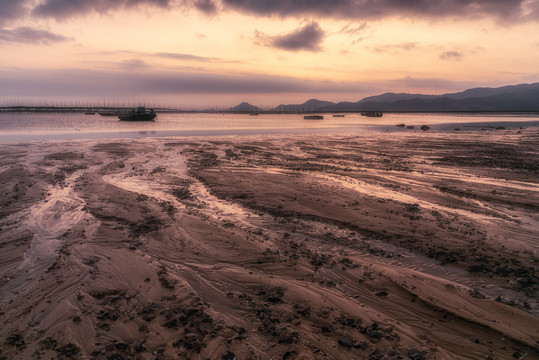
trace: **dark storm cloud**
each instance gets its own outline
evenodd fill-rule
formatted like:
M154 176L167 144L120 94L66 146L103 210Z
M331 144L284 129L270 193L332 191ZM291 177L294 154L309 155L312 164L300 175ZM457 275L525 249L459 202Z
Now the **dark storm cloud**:
M46 0L34 7L32 13L37 16L46 17L50 17L58 19L62 19L85 15L92 12L103 13L141 7L153 7L167 9L185 7L193 7L208 15L213 15L217 14L218 10L216 3L212 0Z
M456 17L461 18L483 16L491 16L506 22L520 20L539 20L539 0L350 0L44 0L37 2L30 0L0 0L0 26L10 20L24 16L28 11L28 5L33 4L32 15L63 19L95 12L104 13L139 7L176 8L195 8L208 15L216 15L220 9L227 11L233 11L261 16L301 17L353 19L375 19L395 16L417 18L431 18Z
M27 14L28 10L28 1L24 0L0 0L0 26L4 25L12 20L22 17Z
M46 30L36 29L28 27L18 27L10 30L6 29L0 29L0 44L25 43L37 44L44 45L49 45L53 43L64 42L69 41L70 38L60 35L52 33Z
M300 28L293 30L293 31L283 35L269 36L259 32L255 34L257 41L264 45L291 51L307 50L308 51L320 51L321 49L320 45L325 35L325 33L317 23L313 22Z
M325 34L324 32L317 23L313 22L313 23L306 25L287 34L274 37L272 43L274 47L294 51L300 50L319 51L321 50L320 46Z
M210 15L214 15L216 14L218 10L216 4L212 1L214 0L195 0L194 5L197 9L206 14Z
M111 11L127 8L134 8L140 6L151 6L163 8L167 8L171 6L174 1L172 0L46 0L34 8L32 12L34 15L59 19L69 18L74 16L83 15L93 12L104 13Z
M440 58L444 60L459 60L462 58L463 54L457 51L447 51L441 54L440 53Z
M224 8L233 9L239 12L245 12L261 16L306 16L344 18L380 18L393 16L416 17L427 17L431 18L452 16L461 17L484 15L489 15L508 20L528 17L530 11L535 13L535 19L537 19L539 4L539 0L407 0L222 0Z
M135 96L149 94L246 94L305 93L331 93L354 92L362 90L365 85L358 83L343 83L324 81L315 81L286 77L252 74L225 75L221 74L159 72L161 73L121 71L123 72L81 70L73 69L43 71L23 69L0 69L0 96L16 97L21 96L77 96L86 97L99 96Z

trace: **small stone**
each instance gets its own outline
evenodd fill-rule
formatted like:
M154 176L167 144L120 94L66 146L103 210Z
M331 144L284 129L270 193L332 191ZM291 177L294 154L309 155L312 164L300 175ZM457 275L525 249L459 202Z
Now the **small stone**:
M415 360L424 360L426 359L424 354L425 353L416 349L410 349L407 354L410 359Z
M49 337L48 337L40 341L39 342L39 343L41 350L48 350L55 349L57 345L57 341Z
M354 348L359 349L365 350L368 346L368 343L366 342L356 342L353 346Z
M73 357L79 354L80 350L80 348L76 345L71 343L67 343L69 344L64 345L56 350L58 353L64 356L69 357Z
M467 268L468 271L471 272L482 272L484 269L485 271L485 266L483 264L479 263L474 263L476 264L470 264Z
M25 342L22 336L22 335L15 333L10 335L9 335L6 340L6 342L8 345L17 346L17 347L25 345Z
M128 351L130 347L128 344L122 343L119 343L115 344L116 349L123 352Z
M121 355L117 353L114 353L110 355L107 359L108 360L124 360L125 358Z
M134 346L134 351L136 352L140 352L144 349L144 345L141 343L135 343Z
M286 360L290 358L290 359L294 357L297 353L294 351L287 351L287 352L283 354L282 360Z
M339 339L338 342L339 345L346 347L351 347L353 346L349 340L345 339Z
M221 360L237 360L235 355L234 353L230 351L226 351L225 353L221 355Z
M91 356L96 357L101 354L102 350L100 349L96 349L91 352Z

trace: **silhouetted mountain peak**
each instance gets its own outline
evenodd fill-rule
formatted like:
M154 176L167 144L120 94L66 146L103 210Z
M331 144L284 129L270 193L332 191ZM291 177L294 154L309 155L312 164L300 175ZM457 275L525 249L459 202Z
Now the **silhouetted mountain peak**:
M324 107L335 105L334 103L327 101L323 101L316 99L311 99L301 104L296 104L280 105L273 110L283 112L312 112Z
M245 102L240 103L240 104L229 109L226 111L233 112L257 112L262 111L262 109L258 107L253 105L246 102Z
M316 99L310 99L302 104L302 106L307 107L319 107L333 105L334 103L327 101L323 101Z

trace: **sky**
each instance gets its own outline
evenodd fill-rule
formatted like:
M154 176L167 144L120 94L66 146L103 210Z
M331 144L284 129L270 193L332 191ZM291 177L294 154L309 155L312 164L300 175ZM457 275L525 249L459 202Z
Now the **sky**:
M303 102L313 98L331 101L357 101L365 97L390 92L402 92L439 95L477 87L490 87L539 82L539 0L0 0L0 105L21 102L28 104L146 104L194 109L229 107L244 101L264 108Z

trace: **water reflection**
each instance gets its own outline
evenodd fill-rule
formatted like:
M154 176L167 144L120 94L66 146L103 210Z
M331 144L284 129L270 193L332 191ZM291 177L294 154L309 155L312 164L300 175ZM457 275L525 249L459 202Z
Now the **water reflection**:
M155 131L138 131L139 136L138 137L140 138L153 137L158 133Z
M457 116L449 114L388 114L382 118L367 118L357 114L348 114L343 118L327 117L323 120L315 122L304 120L302 114L269 114L254 117L247 114L159 114L158 121L152 122L124 122L101 116L90 117L84 114L68 113L51 114L31 113L0 113L0 142L8 142L34 140L101 139L110 138L142 138L160 136L199 136L275 134L350 133L379 132L417 132L424 125L428 125L431 131L470 131L506 129L534 126L539 126L538 118L509 116ZM397 127L401 123L405 127Z

